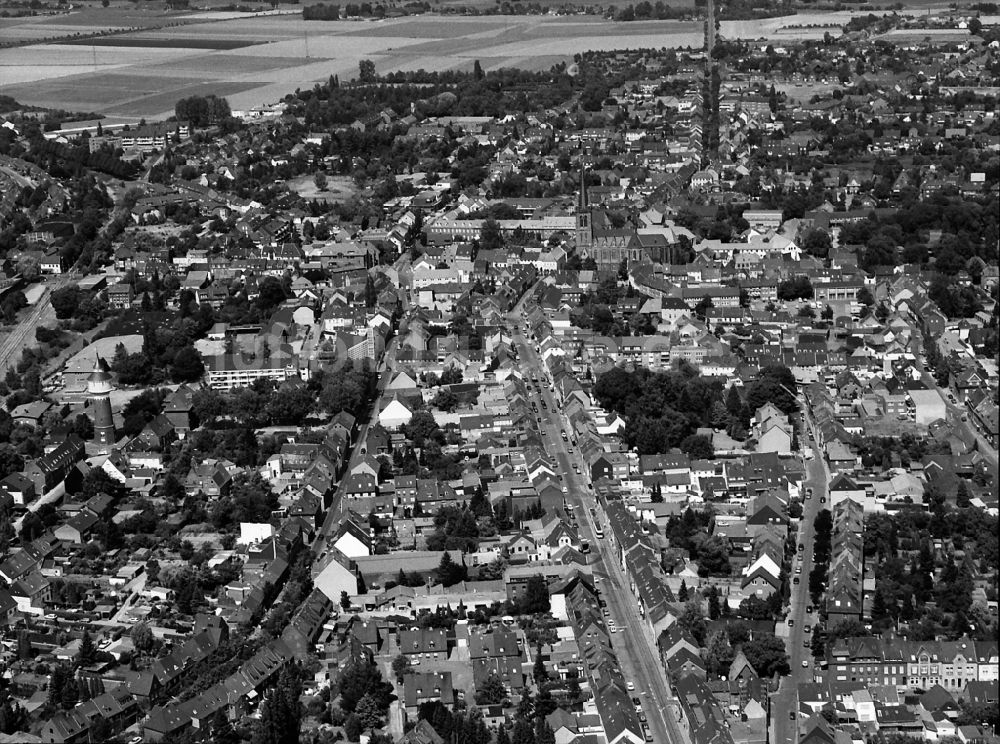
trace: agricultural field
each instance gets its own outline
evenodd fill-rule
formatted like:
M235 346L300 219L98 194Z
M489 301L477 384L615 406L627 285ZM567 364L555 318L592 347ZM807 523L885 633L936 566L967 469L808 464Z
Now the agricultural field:
M767 18L720 22L720 35L725 38L751 40L763 40L776 43L818 39L822 39L826 32L836 35L852 18L872 14L879 16L894 13L903 16L920 16L933 9L925 4L918 10L905 9L897 11L846 10L842 11L812 12L802 12L792 15ZM954 12L936 2L935 8L943 12ZM906 5L920 5L914 2ZM962 6L973 1L963 2Z
M611 23L597 17L507 16L465 17L428 15L380 21L304 21L298 12L233 16L232 12L161 15L140 26L131 8L108 8L36 19L17 19L0 26L0 34L20 27L23 34L75 29L74 33L91 33L111 27L135 29L90 40L69 37L58 43L34 44L0 50L0 91L25 104L96 112L123 117L161 118L172 114L175 100L196 93L226 96L236 110L276 101L297 88L306 88L335 74L346 80L356 76L360 59L372 59L379 72L426 69L471 69L477 58L485 69L517 66L541 71L582 51L648 47L701 47L701 24L670 21Z
M154 28L184 21L186 14L129 4L128 7L85 7L73 12L17 18L0 19L0 41L5 42L52 40L71 37L78 34L91 34L105 32L110 30Z
M959 43L969 40L969 31L960 29L894 29L878 37L887 42L901 45L917 43L929 39L936 43Z

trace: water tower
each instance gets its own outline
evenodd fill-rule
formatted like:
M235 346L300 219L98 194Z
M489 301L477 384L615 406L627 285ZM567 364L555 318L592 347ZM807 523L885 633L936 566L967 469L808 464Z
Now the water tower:
M110 398L110 394L113 389L113 377L105 360L97 356L94 369L87 379L87 384L94 427L94 441L102 455L110 453L116 437Z

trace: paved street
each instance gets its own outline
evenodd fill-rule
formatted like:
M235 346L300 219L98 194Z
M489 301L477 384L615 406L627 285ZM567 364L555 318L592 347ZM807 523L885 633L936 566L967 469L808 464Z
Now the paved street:
M772 712L773 743L778 744L797 741L796 722L790 719L790 715L795 709L797 684L812 680L814 669L811 651L807 646L811 641L811 633L805 633L805 627L816 625L819 607L812 613L805 612L811 604L808 586L808 576L813 567L814 521L820 509L829 507L827 488L830 477L826 464L813 437L812 420L806 413L808 423L803 438L805 445L812 448L814 457L806 462L807 478L803 489L813 488L812 496L807 498L808 490L804 491L803 514L798 527L797 544L804 546L793 564L790 604L785 624L779 624L778 634L785 636L791 670L791 674L781 680L779 691L772 696ZM795 566L801 566L801 574L795 574ZM794 584L795 575L800 580L798 585ZM803 661L808 662L808 667L801 666ZM805 407L804 401L800 398L800 404Z
M382 395L392 376L391 361L398 338L392 338L388 344L377 369L379 376L376 393L368 419L359 427L347 466L338 486L350 475L350 470L363 456L362 451L367 440L369 429L377 422ZM321 529L314 542L313 549L315 555L322 556L325 552L325 539L334 531L341 521L343 510L343 503L338 492L334 495Z
M596 577L601 580L597 586L622 632L612 634L612 641L626 678L636 685L630 696L640 697L654 742L684 744L686 740L677 725L668 685L655 649L655 645L637 611L637 603L628 588L628 583L607 539L597 539L595 527L600 515L586 469L578 451L568 452L573 444L562 441L562 432L569 430L547 380L544 366L529 340L522 335L518 325L522 320L519 314L511 314L515 345L525 374L540 379L540 385L532 384L531 399L538 404L543 445L547 453L555 459L568 492L566 498L578 522L582 539L589 541L594 551L592 566ZM597 519L589 513L592 507L596 509ZM580 467L579 475L574 469L574 464Z

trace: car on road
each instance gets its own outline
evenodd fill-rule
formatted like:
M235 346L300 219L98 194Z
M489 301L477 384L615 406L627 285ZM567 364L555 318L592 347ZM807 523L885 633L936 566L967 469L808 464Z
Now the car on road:
M790 628L794 626L794 619L792 618L788 618L787 621L787 626Z
M809 604L806 608L806 613L808 614L812 614L813 612L813 607L810 605Z
M811 631L811 626L806 624L803 628L803 632L807 634L812 632Z
M806 497L808 498L812 496L813 494L813 488L811 487L807 487L806 492Z
M801 666L804 668L808 668L809 666L809 661L804 659L801 663Z
M631 692L635 690L635 686L633 682L629 681L628 681L626 686L627 690Z
M631 700L635 708L636 713L637 712L641 711L641 702L640 698L636 697L632 697Z
M801 544L798 544L798 550L799 552L803 552L805 547L803 543L799 543Z
M796 712L793 710L789 712L789 720L795 721L796 717Z
M799 585L800 583L800 578L799 576L795 576L794 578L793 576L793 584L795 585Z
M820 497L820 502L821 504L825 504L826 502L826 498L824 497Z

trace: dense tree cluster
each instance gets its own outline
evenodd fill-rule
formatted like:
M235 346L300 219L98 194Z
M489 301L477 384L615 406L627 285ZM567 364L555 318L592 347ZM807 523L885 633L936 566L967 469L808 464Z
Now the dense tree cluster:
M302 718L300 698L302 692L301 673L297 664L293 662L282 669L276 684L268 693L261 705L260 717L255 723L253 729L252 744L298 744Z
M92 152L88 144L72 145L50 140L44 140L32 144L37 157L48 159L52 164L59 164L69 173L77 172L84 168L100 171L121 179L130 179L136 175L138 164L120 159L109 147L97 148Z
M765 634L752 639L742 645L742 650L748 661L762 678L768 678L778 675L787 675L790 670L784 641L773 635Z
M676 8L660 0L652 4L646 0L642 0L640 3L614 8L609 8L609 12L614 14L614 20L621 22L651 20L667 20L687 17L691 15L691 9L684 7Z
M790 301L802 299L812 299L814 295L814 291L808 276L802 275L782 281L778 284L777 291L777 296L780 301Z
M924 456L930 452L927 439L923 437L917 437L910 433L904 433L897 437L856 437L852 443L861 457L862 465L867 468L880 467L886 470L895 466L896 458L900 467L908 468L911 462L920 462Z
M450 552L445 551L442 555L439 565L436 571L436 577L439 583L446 587L459 583L467 579L468 575L468 570L464 563L464 555L460 564L456 563L452 558Z
M418 719L427 721L444 741L458 741L470 744L491 744L492 739L490 731L486 725L478 709L472 708L463 712L459 711L453 712L445 705L439 701L421 703L418 710Z
M437 511L434 516L435 532L427 537L427 547L431 550L460 550L464 552L473 551L477 545L481 532L480 524L475 513L469 508L465 507L447 506Z
M901 633L918 640L943 636L956 638L969 633L970 624L976 627L973 636L987 638L994 630L997 622L978 607L974 607L972 594L975 576L996 572L999 558L997 518L969 505L966 484L960 480L954 488L958 493L955 504L947 505L941 488L932 484L927 497L931 507L930 511L907 510L891 515L872 515L866 520L864 538L865 553L876 560L876 587L872 608L872 623L881 628L899 625ZM943 540L949 546L949 550L935 550L934 540Z
M338 677L333 691L339 706L345 713L355 714L364 700L361 712L371 716L373 711L383 716L394 698L392 684L384 681L380 669L375 663L366 661L355 661L344 667Z
M278 501L269 484L257 472L251 475L239 474L233 481L228 493L214 502L211 508L211 519L217 529L236 530L241 522L265 523L271 521L272 511L278 507Z
M730 571L729 557L730 553L728 542L723 538L711 535L712 525L712 517L707 511L697 511L688 507L680 517L672 516L668 519L664 532L671 545L688 550L698 565L700 576L717 575L728 575Z
M862 268L868 269L878 266L895 265L902 262L926 262L929 256L927 241L931 229L944 232L934 250L934 267L939 272L952 276L965 266L969 259L976 257L989 261L997 261L998 221L995 204L986 199L972 199L939 193L928 198L902 208L892 218L878 217L873 213L868 219L843 225L839 239L841 244L863 246L860 256Z
M772 403L785 413L790 414L798 410L798 403L796 398L797 384L794 376L788 368L782 365L770 365L760 369L756 378L747 388L745 404L747 413L751 416L761 407L768 402Z
M177 101L175 105L175 116L179 121L187 122L196 127L204 127L219 123L231 116L230 106L226 99L210 94L205 96L195 95Z
M983 309L982 297L975 287L956 283L944 274L938 274L931 282L928 292L928 296L948 318L968 318L974 316Z
M303 6L302 13L304 20L319 20L323 21L330 20L339 20L340 16L340 6L334 4L318 3L311 5Z
M540 72L506 69L490 72L478 80L470 73L449 75L434 73L405 76L401 81L391 76L384 81L366 80L364 86L344 86L332 78L325 84L318 84L311 89L299 91L292 102L297 112L305 116L307 126L347 124L378 114L388 108L402 116L411 113L411 104L419 116L501 116L510 111L521 111L552 106L569 98L577 81L564 73Z
M642 367L630 372L617 367L601 375L594 387L594 395L602 407L620 413L627 421L623 436L627 444L638 449L640 454L662 453L680 445L701 426L711 426L712 405L723 400L722 384L703 377L692 367L683 364L667 372L653 372Z

